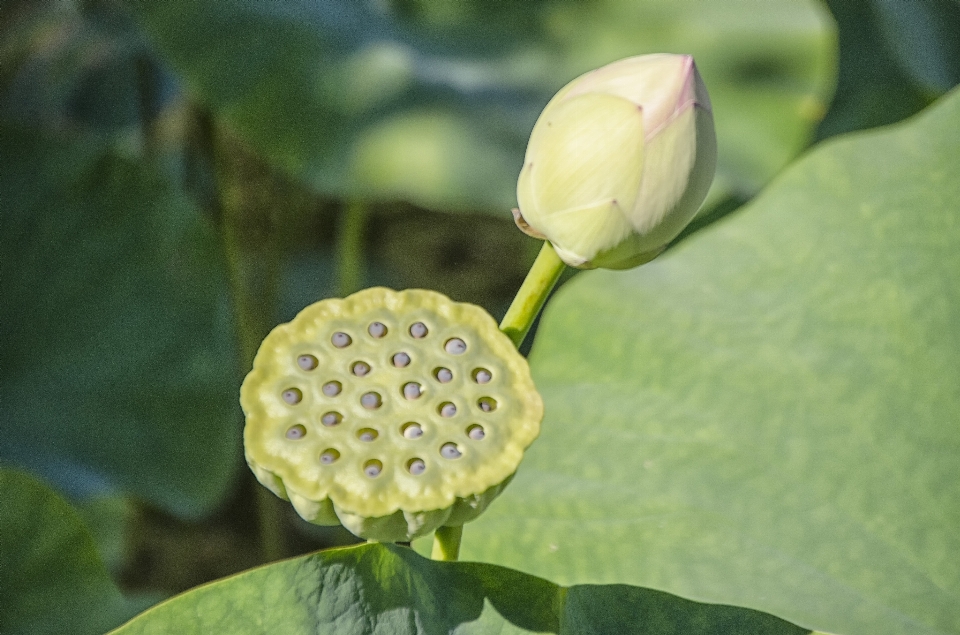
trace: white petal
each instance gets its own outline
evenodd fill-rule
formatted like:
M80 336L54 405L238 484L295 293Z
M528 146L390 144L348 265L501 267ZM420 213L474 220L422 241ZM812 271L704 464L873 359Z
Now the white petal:
M612 199L577 208L569 209L561 213L550 216L547 235L562 260L572 266L579 266L593 259L596 254L614 247L629 236L634 230L619 207Z
M659 224L684 193L696 158L697 146L695 109L691 106L663 126L657 135L647 141L644 171L635 205L628 213L631 222L636 230L643 235Z
M654 54L627 58L610 64L578 78L568 85L569 89L563 94L566 99L582 94L598 92L620 96L642 107L644 128L649 135L666 121L671 118L678 107L694 98L693 59L690 55Z
M530 153L525 169L530 171L530 193L535 199L541 227L526 217L526 209L520 208L529 223L550 237L549 216L569 209L598 204L613 199L625 210L633 207L643 166L643 133L642 114L639 108L627 100L611 95L588 94L572 98L544 111L531 136L531 145L536 151Z
M690 106L681 113L646 144L646 162L639 195L633 208L628 215L633 226L644 239L644 250L664 245L677 235L696 213L706 194L713 177L716 161L716 143L712 114L699 106Z

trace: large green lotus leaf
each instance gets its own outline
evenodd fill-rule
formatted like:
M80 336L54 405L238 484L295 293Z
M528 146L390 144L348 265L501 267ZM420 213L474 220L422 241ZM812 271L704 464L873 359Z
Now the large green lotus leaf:
M712 635L735 633L739 635L798 635L810 632L769 615L736 607L696 603L662 592L621 585L560 587L541 579L497 566L472 563L444 563L426 559L405 547L376 543L332 550L268 565L191 591L159 605L113 632L117 635L176 633L184 635L241 635L265 633L359 635L505 634L540 633L575 634Z
M97 635L119 624L131 614L122 596L111 580L98 554L93 541L75 510L64 500L34 478L14 470L0 467L0 587L3 599L0 603L0 627L5 635Z
M691 237L669 255L632 272L586 272L561 289L542 322L530 362L547 411L542 431L506 494L464 533L464 557L505 565L566 583L627 583L657 588L697 599L753 607L812 628L849 635L941 635L960 632L960 276L960 91L953 92L921 115L895 127L825 142L781 175L771 187L735 215Z
M506 210L515 205L515 184L527 138L538 113L557 89L580 73L621 57L659 51L694 52L714 98L720 147L718 186L714 198L727 194L750 196L807 144L832 89L834 46L830 15L814 0L606 0L595 2L508 2L477 0L468 3L275 0L271 2L170 0L165 2L129 0L153 40L195 94L268 159L325 192L346 198L403 199L434 209Z
M73 495L84 496L120 490L145 498L177 514L200 515L219 502L235 475L239 453L234 362L223 283L222 265L211 226L149 166L105 150L93 142L52 138L5 125L0 133L0 188L3 192L0 244L4 262L0 286L0 374L4 393L0 405L0 458L33 470Z

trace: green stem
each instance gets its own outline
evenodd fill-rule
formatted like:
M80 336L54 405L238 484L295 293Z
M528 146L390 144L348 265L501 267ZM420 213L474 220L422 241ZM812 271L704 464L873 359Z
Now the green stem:
M341 297L345 297L359 290L363 276L362 265L362 238L366 217L366 207L363 202L356 200L349 202L343 216L337 239L338 253L338 291Z
M463 528L460 524L459 526L446 526L438 528L435 533L433 546L431 556L432 560L447 561L456 561L458 558Z
M510 337L515 346L519 348L550 293L556 284L565 267L549 241L546 241L500 325L500 330ZM463 526L438 528L435 533L431 557L435 560L454 561L458 559Z
M263 166L237 144L220 133L209 114L204 112L200 118L200 135L213 166L215 177L215 203L221 222L221 230L242 367L249 370L261 341L272 325L279 287L280 265L273 223L262 220L270 214L257 196L268 177ZM282 502L265 488L255 484L255 509L262 560L266 562L278 560L286 555ZM257 232L250 228L267 228Z
M558 280L565 267L549 241L546 241L500 325L500 330L510 337L514 344L519 348L550 293Z
M266 562L273 562L286 556L283 520L285 509L284 502L259 483L255 483L256 500L255 505L262 559Z

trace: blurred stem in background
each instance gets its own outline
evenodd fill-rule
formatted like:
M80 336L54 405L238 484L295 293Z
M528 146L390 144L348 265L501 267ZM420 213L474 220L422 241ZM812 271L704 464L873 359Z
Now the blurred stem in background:
M367 208L365 202L358 200L353 200L348 203L343 213L338 232L337 239L338 291L340 297L345 297L359 290L363 280L363 234L367 213Z
M212 208L219 220L228 273L236 334L239 345L241 369L244 374L251 368L261 341L275 324L279 295L281 267L281 249L276 208L284 203L273 196L278 189L268 170L257 157L215 123L209 112L202 110L198 113L196 126L198 150L204 155L214 175ZM286 555L282 501L264 488L254 483L256 513L259 532L260 556L263 561L274 561Z

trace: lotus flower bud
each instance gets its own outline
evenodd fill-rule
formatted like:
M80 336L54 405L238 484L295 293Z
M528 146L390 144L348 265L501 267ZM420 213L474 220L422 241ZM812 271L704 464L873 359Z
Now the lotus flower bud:
M707 193L714 174L716 159L716 142L709 96L690 55L654 54L623 59L583 75L566 85L546 106L532 130L517 188L519 210L513 210L518 226L528 234L549 240L565 263L573 267L624 269L642 264L656 257L693 217Z

